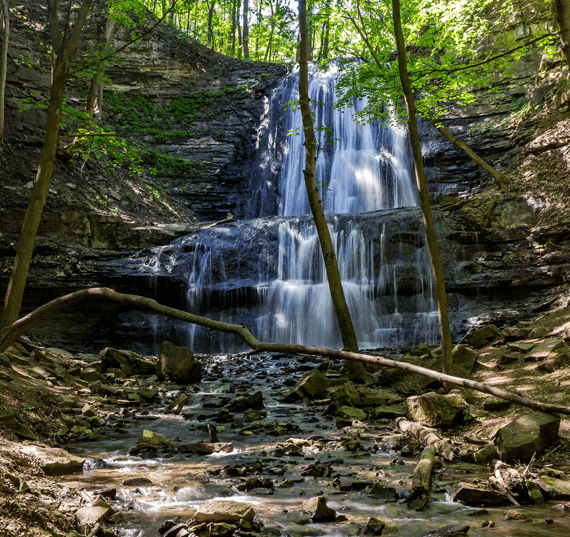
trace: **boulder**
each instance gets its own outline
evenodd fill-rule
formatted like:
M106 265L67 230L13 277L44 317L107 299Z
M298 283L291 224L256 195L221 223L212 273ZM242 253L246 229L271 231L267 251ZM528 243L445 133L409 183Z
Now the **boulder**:
M559 501L570 501L570 481L567 481L549 476L543 475L538 481L534 481L534 483L538 484L546 497Z
M375 482L370 489L369 494L370 496L386 501L396 501L397 495L395 488L384 484L379 482Z
M452 393L446 395L442 395L431 392L423 395L411 397L407 398L407 417L426 426L437 427L448 426L461 419L468 405L460 395Z
M137 439L137 444L143 444L147 446L153 447L166 446L169 444L168 440L163 436L159 434L149 430L144 430L141 438Z
M337 410L336 415L340 418L345 420L354 421L365 421L367 417L367 413L364 410L353 407L346 406L342 406Z
M498 451L496 445L490 444L477 451L472 454L473 460L476 464L486 464L494 460L499 459Z
M132 351L120 350L112 348L107 348L100 352L102 368L102 372L106 372L109 369L120 369L126 376L139 375L151 375L155 373L155 364Z
M112 508L105 506L89 506L80 508L76 511L75 516L79 531L85 535L89 533L90 529L94 527L98 523L105 520L111 516L114 512Z
M467 378L471 373L478 357L478 353L462 344L455 346L452 351L452 356L453 362L451 375L458 377Z
M496 506L510 503L506 494L487 488L481 487L468 483L460 483L459 487L453 495L452 500L464 503L468 505L491 505Z
M200 382L202 375L202 368L201 363L196 360L191 350L186 347L179 347L168 341L163 341L159 358L156 367L156 374L159 380L163 381L165 380L180 384L188 384Z
M385 527L385 523L379 519L375 517L371 517L367 522L363 530L362 535L368 535L377 536L381 535Z
M326 505L326 498L323 496L318 496L309 499L304 502L303 501L302 510L308 513L313 521L331 521L336 519L336 511Z
M350 382L346 382L338 386L330 387L327 392L327 395L339 406L357 406L360 402L360 395L354 383Z
M433 536L457 536L467 534L470 528L470 525L458 524L450 524L445 526L434 531L428 533L428 535Z
M501 460L508 460L513 459L528 460L536 453L540 453L544 448L555 443L558 439L560 420L561 419L557 416L537 411L521 417L511 422L499 430L497 434L497 444L498 450Z
M52 448L38 442L32 442L26 444L21 447L22 452L35 457L39 462L42 469L46 475L50 476L67 475L82 472L85 459L71 454L60 448Z
M465 338L465 342L469 345L475 348L480 348L488 344L501 338L501 333L495 325L489 325L487 326L469 333Z
M303 378L300 382L295 385L290 392L286 395L285 399L287 402L291 402L307 398L312 399L321 395L329 388L329 382L319 370L314 370Z
M199 507L195 514L196 521L200 523L218 523L222 522L237 523L241 520L252 521L255 515L253 507L247 504L232 501L222 500L212 500L206 502Z
M228 409L232 412L239 412L244 411L248 409L252 409L257 410L265 408L263 401L263 396L261 391L257 391L250 395L246 395L238 396L228 405Z

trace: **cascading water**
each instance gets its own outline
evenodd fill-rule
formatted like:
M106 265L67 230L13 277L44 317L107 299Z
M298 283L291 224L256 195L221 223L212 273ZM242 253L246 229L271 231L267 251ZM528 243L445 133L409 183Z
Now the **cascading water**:
M303 178L304 152L300 111L286 105L297 100L298 75L295 71L283 79L270 100L265 126L260 133L258 151L250 185L250 202L244 209L245 221L199 231L155 252L147 266L150 272L184 280L186 285L186 304L189 311L230 322L247 324L260 340L337 347L341 340L334 314L318 240L309 209ZM366 103L354 101L352 107L341 110L334 109L337 68L333 65L327 72L313 71L309 83L310 98L315 104L316 125L333 129L318 132L320 148L317 161L317 177L337 254L343 285L360 347L404 347L438 340L437 312L423 229L417 205L417 194L411 172L411 160L406 131L397 125L385 126L376 122L358 123L354 116ZM215 341L209 331L194 326L177 339L198 351L207 352L242 350L244 345L233 336L220 336Z

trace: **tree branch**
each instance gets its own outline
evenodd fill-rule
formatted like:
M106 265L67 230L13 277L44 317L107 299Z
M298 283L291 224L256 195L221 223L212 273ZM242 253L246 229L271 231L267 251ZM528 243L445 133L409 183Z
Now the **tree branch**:
M29 314L3 329L0 335L0 353L14 343L28 330L48 315L54 312L71 306L85 300L110 300L121 304L148 311L223 332L237 334L253 350L261 352L278 352L294 354L304 354L349 360L362 363L398 369L421 375L438 381L483 392L531 409L570 415L570 408L532 400L516 395L490 385L449 375L404 362L399 362L380 356L309 346L263 342L258 340L248 329L246 325L237 325L218 321L159 304L155 300L140 296L120 293L108 288L89 288L60 297L38 308Z

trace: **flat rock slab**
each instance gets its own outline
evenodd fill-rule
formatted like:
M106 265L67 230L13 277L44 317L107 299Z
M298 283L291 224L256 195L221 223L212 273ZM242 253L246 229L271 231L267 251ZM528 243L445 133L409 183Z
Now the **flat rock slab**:
M521 342L508 343L508 348L512 351L522 353L526 353L534 349L537 345L537 341L519 341Z
M75 514L76 519L80 532L87 534L92 527L109 517L114 511L108 507L100 506L87 506L79 509Z
M64 450L59 448L53 448L37 442L33 442L22 445L22 451L27 454L33 456L38 460L45 475L53 476L60 475L65 475L82 472L85 459L71 454Z
M461 396L456 394L441 395L432 392L422 395L407 398L407 417L426 426L434 427L449 426L456 420L461 417L468 406Z
M566 481L548 476L541 476L540 479L533 482L538 484L545 495L550 498L560 501L566 501L570 500L570 481Z
M452 497L453 501L456 501L464 503L468 505L491 505L495 506L509 504L509 501L506 495L494 490L486 488L482 488L472 484L466 483L461 483L459 487Z
M521 417L511 422L500 429L497 435L497 445L499 454L502 460L508 460L515 459L528 460L536 453L542 452L546 447L551 445L557 441L559 437L560 418L558 416L537 411Z
M540 343L529 352L526 359L541 360L552 357L554 353L564 347L564 341L557 339L549 339Z
M241 520L252 521L255 515L255 512L252 506L247 504L224 500L214 500L203 503L198 509L195 514L196 521L200 523L223 522L235 523Z

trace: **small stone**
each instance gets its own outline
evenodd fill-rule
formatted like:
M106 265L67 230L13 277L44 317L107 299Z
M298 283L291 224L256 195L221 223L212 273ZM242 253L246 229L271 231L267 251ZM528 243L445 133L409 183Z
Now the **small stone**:
M363 531L363 535L370 535L374 536L381 535L386 525L383 521L375 517L370 517Z

